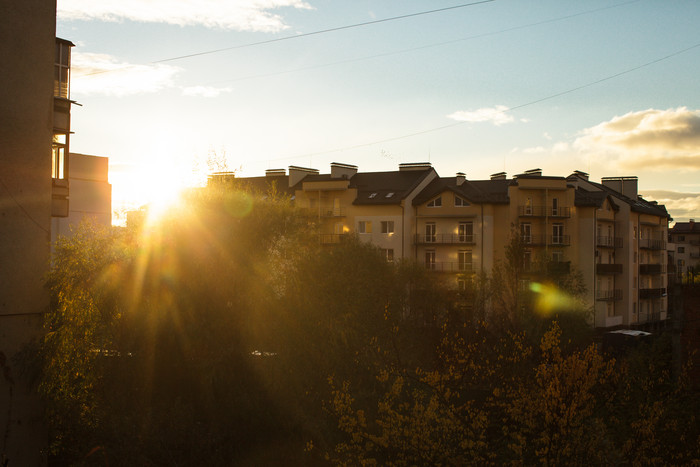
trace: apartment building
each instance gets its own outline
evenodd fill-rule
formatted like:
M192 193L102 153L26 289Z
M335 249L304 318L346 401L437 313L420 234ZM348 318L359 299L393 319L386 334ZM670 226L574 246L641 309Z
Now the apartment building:
M587 289L586 301L593 311L593 326L603 328L663 322L668 317L666 251L669 216L665 208L637 195L637 177L605 177L598 183L591 181L586 173L578 171L567 177L543 175L542 170L532 169L509 179L505 173L494 174L487 180L469 180L463 172L453 177L440 177L429 163L401 164L398 171L362 173L353 165L333 163L329 174L321 174L315 169L295 167L267 171L266 176L240 179L239 183L253 183L261 190L274 184L293 196L297 206L307 209L319 225L323 244L337 243L344 235L353 234L378 246L390 261L400 258L412 259L439 274L455 288L463 287L469 274L489 273L498 262L505 260L505 249L515 234L523 244L521 287L541 280L544 276L568 273L575 270L581 273Z
M67 215L69 206L68 161L70 131L70 51L73 43L55 37L56 2L52 0L25 0L21 2L3 2L0 36L0 55L3 65L3 84L0 88L0 140L3 146L0 162L0 458L8 465L45 465L47 433L43 421L43 410L38 396L32 392L14 358L23 347L42 333L42 316L49 306L49 295L43 283L50 263L50 249L52 218Z
M700 272L700 224L696 224L695 219L690 219L689 222L677 222L669 232L669 240L673 246L669 248L671 263L675 269L675 273L682 276L691 272L698 275Z

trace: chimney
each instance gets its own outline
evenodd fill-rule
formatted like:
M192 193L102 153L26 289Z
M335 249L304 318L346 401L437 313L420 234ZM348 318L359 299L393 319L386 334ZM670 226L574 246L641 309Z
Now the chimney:
M461 172L457 172L456 175L456 184L457 186L461 186L466 180L466 176L465 174Z
M691 231L694 230L695 219L689 219L689 226Z
M316 175L320 172L316 169L293 166L289 166L289 187L292 187L303 180L307 175Z
M410 171L421 171L426 170L432 168L431 162L420 162L418 163L401 163L399 166L399 172Z
M331 178L336 179L340 178L343 179L349 179L353 177L358 171L358 167L354 165L340 163L336 162L331 162Z
M526 175L533 176L542 176L542 169L538 168L534 169L532 169L526 170L524 174Z
M285 170L286 169L267 169L265 172L266 177L277 177L284 176L286 175Z
M637 200L638 196L638 178L635 176L628 176L626 177L603 177L601 180L602 185L608 188L616 191L633 200Z
M584 180L588 181L589 179L589 174L585 172L579 170L575 170L573 174L574 175Z
M506 172L501 172L493 174L490 177L491 180L506 180Z

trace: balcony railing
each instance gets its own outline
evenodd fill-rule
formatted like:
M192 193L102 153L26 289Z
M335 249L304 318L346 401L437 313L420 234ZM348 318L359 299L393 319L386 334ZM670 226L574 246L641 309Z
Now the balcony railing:
M666 267L662 264L641 264L639 267L640 274L649 275L661 274L666 272Z
M660 298L666 296L666 288L643 288L639 290L639 299L655 299Z
M542 235L521 235L521 240L525 245L540 246L550 245L551 246L570 246L570 235L552 235L548 236Z
M596 290L596 300L603 301L614 301L622 299L622 289L611 289L609 290Z
M600 264L596 264L596 274L618 274L622 273L623 269L623 264L602 264L598 263Z
M472 273L474 270L472 263L448 262L426 262L425 265L428 270L439 272L464 273Z
M570 207L559 207L555 208L548 206L532 206L522 205L518 207L519 209L519 216L524 217L542 217L565 218L570 218Z
M639 246L640 248L656 250L662 250L666 249L666 243L664 240L650 239L639 239Z
M322 208L320 212L321 217L327 218L334 217L345 217L346 215L346 210L343 206L339 208Z
M426 235L416 234L416 244L475 244L475 236L472 234L440 234Z
M338 244L342 242L347 236L347 234L319 234L319 240L321 244Z
M600 247L616 248L620 248L623 246L623 242L622 238L618 237L601 236L597 236L596 245Z

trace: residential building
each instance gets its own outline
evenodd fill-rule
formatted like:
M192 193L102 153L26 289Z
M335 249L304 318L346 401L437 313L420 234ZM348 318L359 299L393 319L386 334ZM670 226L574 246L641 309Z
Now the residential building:
M105 157L70 153L68 158L70 170L68 180L70 188L70 203L67 217L53 217L51 233L53 245L59 236L71 236L73 228L81 223L84 219L89 218L94 223L108 227L112 225L112 213L111 198L112 188L108 178L108 167L109 159Z
M288 174L282 169L269 170L265 177L237 179L238 183L254 184L263 191L273 183L293 196L298 207L306 208L319 225L321 243L333 244L349 233L377 245L390 261L400 258L410 258L441 275L455 288L463 288L469 275L481 272L490 273L495 265L505 260L506 247L515 235L523 244L521 288L548 276L579 271L587 288L586 302L593 312L592 320L595 327L640 326L664 321L668 318L666 251L666 236L670 218L665 208L637 195L637 177L606 177L599 183L591 181L586 173L577 171L568 177L543 175L541 169L533 169L509 179L505 173L494 174L487 180L468 180L464 172L452 177L440 177L429 163L401 164L398 171L362 173L355 165L332 163L330 174L320 174L318 170L291 166Z
M55 38L56 3L52 0L25 0L21 2L2 1L2 26L0 30L0 58L3 64L3 84L0 88L0 140L4 144L0 162L0 456L4 464L30 466L46 464L46 428L43 422L43 410L39 399L23 376L14 358L26 344L42 334L42 315L49 308L49 295L43 283L49 266L52 217L68 215L68 160L70 132L70 42Z
M696 224L695 219L690 219L689 222L676 222L669 232L669 240L672 244L674 248L669 248L672 260L672 263L675 267L676 274L682 276L690 272L696 274L700 274L700 224Z

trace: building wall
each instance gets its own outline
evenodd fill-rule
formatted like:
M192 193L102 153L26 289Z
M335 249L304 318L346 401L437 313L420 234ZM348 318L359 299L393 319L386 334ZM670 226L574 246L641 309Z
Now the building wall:
M0 30L0 62L3 68L3 84L0 88L2 107L0 114L0 139L2 146L0 165L0 363L3 368L0 372L0 456L5 456L9 465L28 466L45 464L46 433L43 426L41 405L22 377L13 357L25 345L40 332L42 315L49 305L48 294L42 283L49 264L52 186L51 175L51 156L53 104L53 72L55 37L55 0L0 0L0 9L3 13Z

